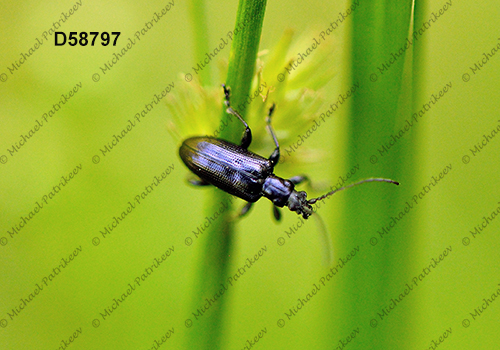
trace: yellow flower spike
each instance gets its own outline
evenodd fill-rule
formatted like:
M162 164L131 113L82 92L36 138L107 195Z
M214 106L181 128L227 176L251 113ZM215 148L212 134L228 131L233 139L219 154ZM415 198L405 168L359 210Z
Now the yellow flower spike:
M297 141L298 135L304 134L312 125L313 120L317 118L324 100L321 91L325 84L332 79L334 75L332 60L332 45L324 42L313 51L309 50L307 57L294 67L290 68L299 57L301 53L306 52L311 45L313 34L303 35L297 40L293 40L294 34L293 30L286 30L274 49L260 51L256 63L256 70L249 95L242 106L231 106L237 110L247 108L247 121L252 130L253 139L250 150L265 157L271 154L274 148L274 143L267 131L265 121L268 111L272 104L276 103L276 110L272 120L280 145L283 158L278 166L283 172L297 173L296 165L320 161L325 152L311 149L306 143L292 152L286 150ZM173 136L180 142L189 136L200 135L214 136L214 132L219 129L220 111L223 105L223 95L221 86L200 86L198 80L194 80L182 85L170 99L168 103L171 117L167 125ZM219 60L218 66L222 77L227 68L227 61Z

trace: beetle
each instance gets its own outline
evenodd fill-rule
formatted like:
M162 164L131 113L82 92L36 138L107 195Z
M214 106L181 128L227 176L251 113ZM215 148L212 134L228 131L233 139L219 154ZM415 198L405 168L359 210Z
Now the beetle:
M280 221L280 214L278 208L286 207L306 219L314 213L311 205L342 190L367 182L386 182L400 185L397 181L381 178L369 178L331 191L319 197L308 200L306 191L296 191L295 186L305 181L309 181L308 177L303 175L295 176L289 179L284 179L274 174L274 168L280 159L280 147L276 136L271 124L271 117L275 109L275 104L272 105L266 119L267 128L271 135L276 147L269 158L265 158L248 150L252 140L252 133L248 125L238 112L230 106L230 88L222 84L225 97L226 112L237 117L245 127L240 146L218 138L206 136L199 136L186 139L179 148L179 155L184 163L199 179L188 180L194 185L200 186L213 185L226 192L247 201L239 215L242 216L248 212L253 204L262 197L268 198L274 204L273 210L276 220Z

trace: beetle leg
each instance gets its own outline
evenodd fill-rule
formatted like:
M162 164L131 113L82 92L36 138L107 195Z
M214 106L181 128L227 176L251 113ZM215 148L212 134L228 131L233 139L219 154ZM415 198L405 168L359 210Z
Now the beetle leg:
M188 178L188 182L193 185L196 186L206 186L211 185L211 184L202 179L198 178Z
M238 112L231 107L230 102L230 88L225 86L225 84L221 84L224 90L225 98L225 104L227 107L226 112L235 116L242 122L245 127L245 130L242 138L241 141L240 147L247 149L251 143L252 139L252 135L251 130L248 125Z
M273 214L275 219L279 222L281 219L281 213L278 207L274 205L273 206Z
M253 204L253 202L248 202L241 210L238 216L241 217L247 214L251 208Z
M273 113L275 108L275 104L273 104L269 110L268 117L267 115L266 121L268 129L274 141L276 147L275 149L269 158L273 165L274 166L278 163L280 156L280 149L278 141L274 131L271 124L271 117Z
M306 182L310 185L311 185L311 183L309 177L305 175L297 175L299 176L294 176L288 180L290 181L295 185L297 185L305 181Z
M244 124L245 128L244 134L243 135L241 141L240 147L246 149L250 146L252 139L252 135L251 130L248 125L244 120L232 107L227 107L227 112L234 115Z

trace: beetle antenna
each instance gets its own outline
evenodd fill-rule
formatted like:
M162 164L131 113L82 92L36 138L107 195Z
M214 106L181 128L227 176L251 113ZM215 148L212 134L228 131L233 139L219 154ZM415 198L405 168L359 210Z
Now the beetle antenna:
M310 204L314 204L319 200L321 200L332 195L337 192L365 183L370 182L386 182L391 183L399 186L399 182L390 179L380 178L368 178L346 186L342 187L338 189L335 189L317 198L315 198L308 200L309 205Z
M325 266L330 266L333 262L333 246L331 236L329 235L323 220L321 218L315 211L312 214L316 220L320 232L322 251L322 261Z

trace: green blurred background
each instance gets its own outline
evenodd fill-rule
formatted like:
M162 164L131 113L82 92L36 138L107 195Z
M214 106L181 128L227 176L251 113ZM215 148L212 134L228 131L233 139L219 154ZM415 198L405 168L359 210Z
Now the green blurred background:
M57 349L79 329L78 337L68 346L72 349L150 349L173 327L174 333L158 348L181 349L211 318L211 308L197 321L193 306L206 304L193 293L204 236L187 245L186 240L204 220L203 202L209 192L188 187L185 180L188 172L176 154L179 143L167 130L168 109L164 98L105 156L99 151L172 81L176 87L186 83L178 73L191 71L195 62L192 29L187 3L178 1L105 75L100 69L169 2L82 2L57 31L121 31L116 47L55 46L52 35L12 74L8 68L33 46L76 1L3 3L0 17L0 267L3 276L0 291L0 349ZM498 44L499 3L490 1L480 4L455 2L422 36L418 46L391 69L401 72L400 85L382 95L373 94L396 73L378 74L377 82L361 75L359 94L350 106L344 106L307 142L326 153L326 159L305 169L312 179L334 184L357 163L360 169L353 178L394 177L403 185L372 184L334 195L320 211L334 242L336 260L347 255L357 246L360 251L324 287L319 281L331 270L322 265L319 233L312 219L289 240L284 232L299 221L296 215L285 210L281 224L272 221L269 203L263 199L237 227L230 271L235 271L265 246L267 251L223 296L224 326L219 330L223 349L242 349L265 328L254 348L277 349L336 349L356 329L356 337L344 346L351 349L429 349L451 328L439 349L499 349L500 302L494 299L478 317L471 314L500 289L499 220L492 220L478 236L470 233L499 207L500 136L494 137L475 155L470 151L499 125L500 52L491 56L479 71L470 69ZM325 109L360 76L355 67L375 72L381 64L356 44L363 32L381 30L380 22L363 21L373 3L359 2L359 18L347 18L334 34L338 75L325 87ZM317 36L350 5L344 2L268 1L260 48L273 48L287 27ZM219 46L220 38L234 28L237 2L224 1L206 4L209 48ZM407 119L450 81L454 87L383 157L377 150L403 127ZM452 169L384 238L378 234L430 180L451 163ZM154 179L173 164L174 169L105 239L101 234ZM81 82L81 89L12 156L8 150L35 126L60 98ZM8 233L77 165L82 168L16 235ZM128 296L104 321L101 315L172 245L175 251ZM379 316L431 262L451 246L451 252L383 318ZM446 4L418 2L414 25L418 27ZM41 282L78 247L82 251L46 285ZM291 319L285 315L314 289L314 283L322 287ZM8 315L37 289L37 283L44 287L14 318ZM384 101L390 104L392 121L382 122ZM380 105L362 105L363 96L376 96ZM221 84L225 78L216 75L217 62L208 66ZM383 22L386 8L380 6L376 18ZM387 46L402 47L406 32L397 41ZM207 286L208 294L215 294L221 286ZM280 236L287 238L283 247L276 244ZM389 60L392 48L379 54ZM228 59L227 47L217 58ZM187 318L195 322L187 328Z

